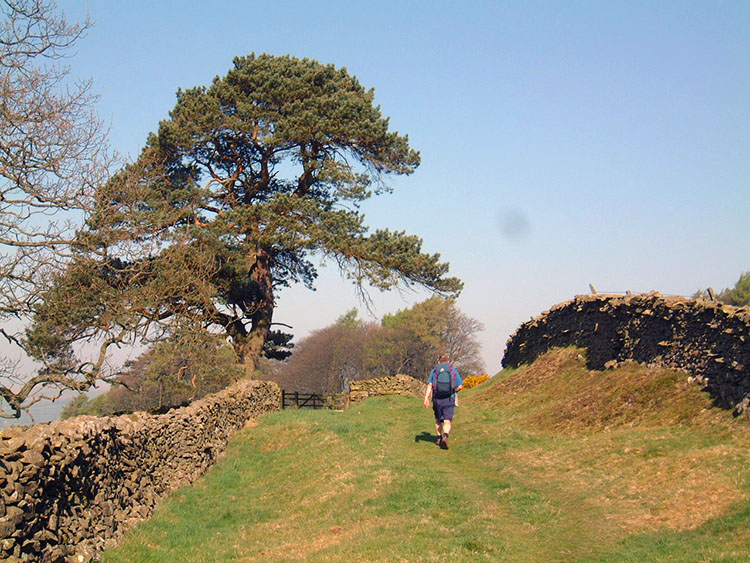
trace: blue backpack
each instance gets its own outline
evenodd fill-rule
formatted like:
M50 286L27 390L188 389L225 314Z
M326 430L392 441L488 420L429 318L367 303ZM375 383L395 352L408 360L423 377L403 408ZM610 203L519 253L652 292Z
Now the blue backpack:
M451 397L455 391L455 385L456 373L451 363L440 363L434 368L433 389L433 397L439 399Z

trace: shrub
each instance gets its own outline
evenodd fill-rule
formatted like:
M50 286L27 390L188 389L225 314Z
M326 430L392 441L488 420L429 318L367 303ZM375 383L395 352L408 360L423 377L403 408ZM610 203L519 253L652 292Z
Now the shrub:
M489 379L489 374L483 374L481 375L473 376L469 376L464 379L463 384L465 389L469 389L477 386Z

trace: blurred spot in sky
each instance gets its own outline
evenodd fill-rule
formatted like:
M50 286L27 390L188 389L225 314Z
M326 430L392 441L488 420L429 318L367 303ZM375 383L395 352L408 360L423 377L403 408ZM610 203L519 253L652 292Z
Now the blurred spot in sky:
M499 223L500 231L503 237L511 241L519 241L527 238L531 232L531 224L527 216L522 210L514 208L502 208L499 214Z

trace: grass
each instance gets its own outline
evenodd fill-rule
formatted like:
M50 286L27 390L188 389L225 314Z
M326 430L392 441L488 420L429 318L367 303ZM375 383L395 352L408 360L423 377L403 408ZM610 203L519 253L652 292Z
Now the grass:
M750 547L750 441L747 421L710 407L708 399L681 374L629 366L609 372L588 372L578 350L570 349L549 353L531 366L504 373L476 389L462 393L450 451L441 451L430 441L433 429L430 413L417 399L394 397L371 399L344 412L284 411L263 416L254 427L243 430L232 440L227 454L197 484L183 487L164 502L152 518L134 529L117 548L105 552L103 561L399 561L736 561L746 561Z

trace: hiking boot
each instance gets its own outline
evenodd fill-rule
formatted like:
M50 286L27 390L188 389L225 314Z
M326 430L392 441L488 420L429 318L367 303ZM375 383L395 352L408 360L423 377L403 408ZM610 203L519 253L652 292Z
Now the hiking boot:
M448 438L446 437L442 437L441 441L439 443L439 447L440 445L441 449L445 449L445 450L449 449Z

